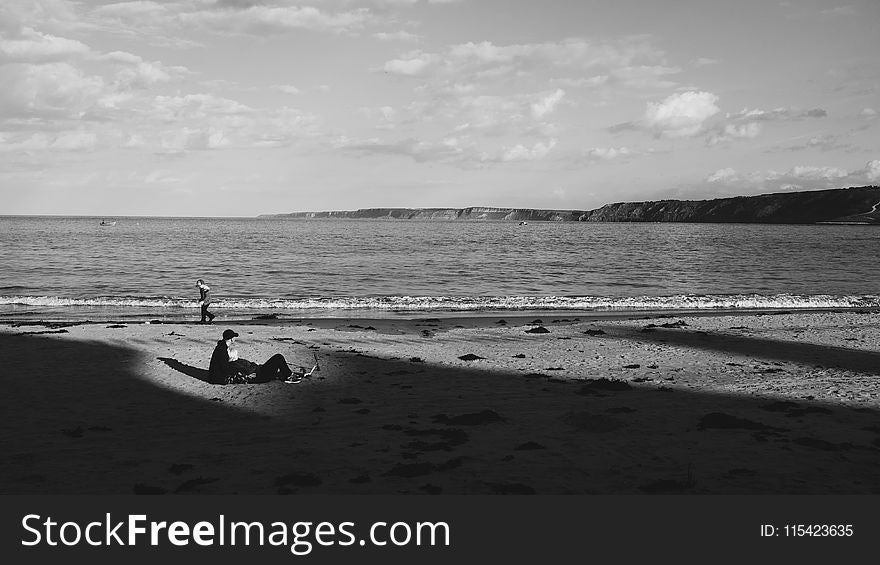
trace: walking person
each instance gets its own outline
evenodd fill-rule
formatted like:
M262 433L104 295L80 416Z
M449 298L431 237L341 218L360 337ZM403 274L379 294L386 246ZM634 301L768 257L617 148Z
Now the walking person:
M211 303L210 288L202 279L198 279L195 286L199 289L200 295L199 303L201 310L201 322L204 323L206 322L211 323L215 317L214 313L209 312L208 308Z

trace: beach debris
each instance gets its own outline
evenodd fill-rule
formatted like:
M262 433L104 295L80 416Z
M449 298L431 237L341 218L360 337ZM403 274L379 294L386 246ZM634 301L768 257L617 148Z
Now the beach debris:
M521 353L519 354L514 355L511 357L521 359L526 358L526 355Z
M470 426L477 425L482 425L504 421L504 418L494 411L487 409L476 413L469 413L457 416L450 417L445 414L436 415L431 419L435 422L450 425L466 425Z
M127 326L123 324L113 324L106 326L106 328L126 328Z
M420 332L423 337L432 337L434 333L429 330L425 329Z
M534 441L530 441L521 444L513 448L514 450L519 451L542 450L547 448L543 445Z
M625 369L635 369L640 368L640 364L629 364L622 367Z
M476 360L485 359L486 358L470 353L458 357L458 359L465 361L472 361Z
M495 494L508 495L535 495L536 491L530 486L520 483L495 483L489 485Z
M412 357L408 360L411 362L416 363L423 363L425 362L422 358L415 356L417 357Z
M582 333L586 335L593 336L601 335L605 335L607 333L603 330L599 329L588 329L582 332Z
M778 429L761 423L719 412L714 412L704 415L700 420L698 426L698 430L713 429L742 429L768 431L774 431Z
M538 326L536 327L535 327L525 331L525 333L542 334L550 333L550 331L546 328L542 326Z
M563 422L581 431L597 433L605 433L615 431L626 425L621 421L613 417L601 414L594 414L587 412L571 412L566 414L561 418Z
M672 329L684 327L688 327L688 324L682 320L678 320L680 321L660 324L659 325L651 323L645 326L642 330L643 332L652 330L656 328L661 328Z
M27 335L50 334L57 334L70 333L65 329L59 329L55 330L46 330L30 332L20 332L15 335Z
M578 394L585 395L592 394L597 391L623 391L632 390L632 386L625 381L616 379L610 379L604 377L597 379L590 379L585 382L578 392Z

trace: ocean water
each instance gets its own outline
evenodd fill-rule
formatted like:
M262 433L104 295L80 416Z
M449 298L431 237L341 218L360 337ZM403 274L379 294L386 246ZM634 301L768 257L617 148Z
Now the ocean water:
M124 217L111 226L102 226L100 217L0 217L0 319L180 320L198 318L196 278L204 278L213 290L213 311L229 319L274 314L281 318L319 316L386 317L517 311L552 312L730 309L868 308L880 307L880 229L874 226L615 223L432 222L381 220L293 220Z

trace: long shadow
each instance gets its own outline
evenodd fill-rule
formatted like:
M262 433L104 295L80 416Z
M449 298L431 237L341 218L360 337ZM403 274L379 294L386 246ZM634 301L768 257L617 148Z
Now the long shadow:
M767 359L772 359L825 367L835 367L855 372L865 373L871 375L880 375L880 352L825 345L761 338L749 336L724 335L684 329L645 328L626 332L626 338L648 342L681 345L689 348L721 352ZM616 333L616 328L605 327L607 331Z
M204 382L211 384L210 376L208 370L188 365L172 358L158 357L157 359L161 361L171 368L186 375Z
M880 464L880 427L877 412L819 403L773 401L763 398L604 382L563 370L544 375L494 370L490 352L470 367L428 364L416 359L384 359L347 352L321 350L322 372L294 386L281 383L223 386L146 377L160 371L197 369L178 361L163 365L133 349L60 337L0 334L0 348L6 359L6 370L0 372L0 442L4 454L0 470L0 494L235 493L260 494L429 493L460 494L585 494L880 493L876 470Z

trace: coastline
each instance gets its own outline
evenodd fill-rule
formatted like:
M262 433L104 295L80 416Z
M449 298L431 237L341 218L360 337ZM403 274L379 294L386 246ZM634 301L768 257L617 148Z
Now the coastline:
M0 342L8 352L2 404L2 436L8 459L0 472L0 486L6 494L249 493L637 494L650 493L719 494L863 494L880 492L875 470L880 462L880 321L875 310L834 310L738 312L512 313L394 318L217 319L214 324L50 321L36 322L0 321ZM259 362L280 351L292 366L311 366L317 354L322 370L298 384L212 385L202 381L213 346L226 326L238 331L241 356Z

